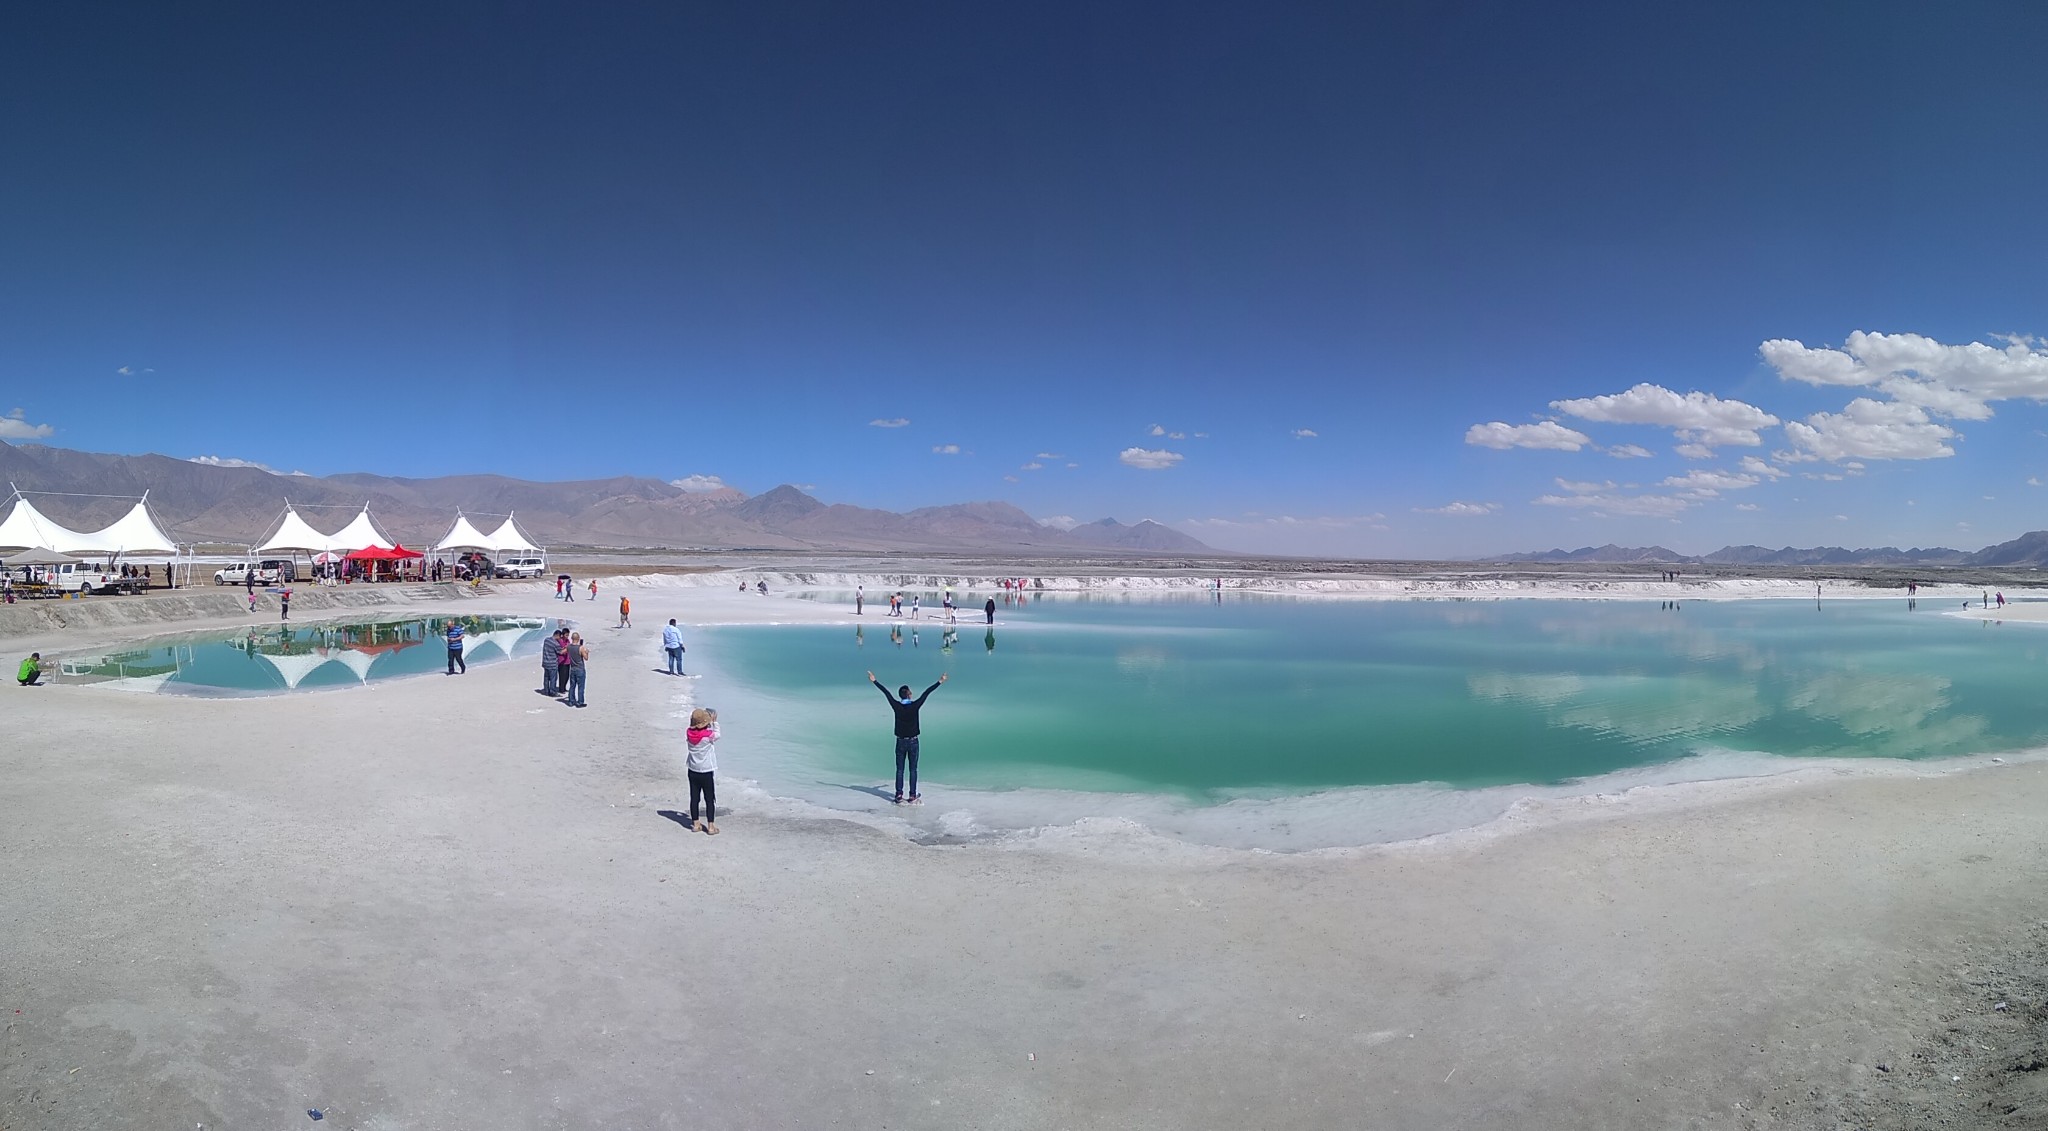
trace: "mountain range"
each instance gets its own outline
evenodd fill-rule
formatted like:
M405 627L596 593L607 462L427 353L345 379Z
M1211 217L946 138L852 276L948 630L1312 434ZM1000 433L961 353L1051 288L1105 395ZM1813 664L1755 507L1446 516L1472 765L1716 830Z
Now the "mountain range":
M1754 545L1729 546L1707 554L1690 557L1660 546L1642 547L1607 546L1510 554L1485 559L1502 563L1525 562L1652 564L1656 565L1887 566L2027 567L2048 565L2048 531L2035 531L1973 552L1945 547L1901 549L1892 547L1850 549L1829 546L1810 548L1785 547L1776 549Z
M639 476L568 482L536 482L489 474L417 479L353 473L321 477L281 474L255 466L226 466L159 455L100 454L39 445L0 443L0 478L25 494L50 518L78 529L96 529L119 517L146 491L153 511L179 542L254 543L274 529L288 499L315 528L335 531L366 503L385 534L408 545L428 547L448 530L458 510L477 516L513 514L527 534L547 545L601 548L664 548L1062 553L1218 553L1192 537L1150 520L1127 525L1111 518L1070 527L1042 523L1007 502L982 502L924 508L905 513L823 502L788 484L753 497L723 485L708 491ZM478 517L476 524L489 529L497 520Z

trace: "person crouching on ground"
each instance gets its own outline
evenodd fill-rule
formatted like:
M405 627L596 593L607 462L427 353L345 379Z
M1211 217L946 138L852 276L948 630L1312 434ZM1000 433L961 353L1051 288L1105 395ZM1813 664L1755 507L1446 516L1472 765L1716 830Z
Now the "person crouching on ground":
M41 672L40 653L35 651L19 665L17 676L19 685L24 686L36 685L39 681Z
M690 814L693 830L717 835L715 792L716 742L720 735L716 710L698 708L692 711L687 732L687 773L690 795ZM700 797L703 803L703 820L698 819Z

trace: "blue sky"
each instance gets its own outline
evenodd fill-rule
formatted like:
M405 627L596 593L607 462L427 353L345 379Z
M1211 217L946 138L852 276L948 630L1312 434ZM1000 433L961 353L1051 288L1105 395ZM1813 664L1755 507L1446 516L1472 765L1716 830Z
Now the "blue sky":
M231 458L320 473L710 476L752 493L793 481L830 500L900 508L993 497L1040 515L1170 521L1219 546L1296 553L1429 557L1616 541L1702 552L1727 543L1978 546L2043 526L2048 477L2048 287L2040 263L2048 77L2032 60L2048 11L2034 5L1105 5L771 4L706 7L18 5L0 20L0 410L0 435L94 450Z

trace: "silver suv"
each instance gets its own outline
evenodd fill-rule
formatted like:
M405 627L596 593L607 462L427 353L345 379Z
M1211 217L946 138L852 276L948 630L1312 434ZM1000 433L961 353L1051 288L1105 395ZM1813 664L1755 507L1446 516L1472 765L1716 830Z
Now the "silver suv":
M502 578L540 578L545 571L544 559L540 556L516 555L501 560L496 567L496 576Z
M240 585L249 583L253 572L253 583L260 585L271 585L296 580L296 567L293 561L281 559L272 559L254 563L233 564L215 572L216 585Z

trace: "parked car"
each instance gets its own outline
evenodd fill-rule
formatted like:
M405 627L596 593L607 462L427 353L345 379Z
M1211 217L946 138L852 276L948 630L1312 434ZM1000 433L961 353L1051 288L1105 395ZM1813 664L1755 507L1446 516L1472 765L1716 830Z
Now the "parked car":
M216 585L242 585L249 583L252 570L254 584L273 585L296 581L296 563L289 559L269 559L258 562L230 565L215 572Z
M496 576L502 578L540 578L546 569L543 557L535 555L520 555L507 558L496 566Z
M459 576L493 576L495 571L491 558L480 552L471 551L461 554L455 561L461 572Z

